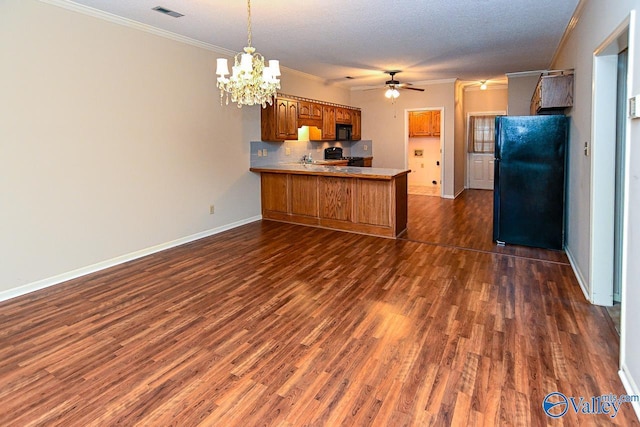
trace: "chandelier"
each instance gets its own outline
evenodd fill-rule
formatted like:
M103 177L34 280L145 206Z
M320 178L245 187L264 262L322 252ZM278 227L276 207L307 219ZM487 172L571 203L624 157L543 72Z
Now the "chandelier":
M261 104L263 108L268 104L272 104L273 97L280 88L280 69L278 60L269 60L269 65L265 67L265 61L263 56L255 51L251 44L252 39L251 26L251 9L250 0L247 0L248 22L248 46L244 48L244 52L237 53L234 58L234 63L230 77L225 77L229 74L227 58L218 58L216 72L217 76L217 86L220 90L221 104L226 93L226 104L228 105L230 96L232 102L236 102L239 109L244 105L250 105Z

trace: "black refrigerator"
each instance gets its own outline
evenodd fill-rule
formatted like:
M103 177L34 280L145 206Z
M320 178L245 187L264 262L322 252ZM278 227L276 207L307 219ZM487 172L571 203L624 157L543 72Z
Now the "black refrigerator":
M494 212L493 239L499 244L513 244L552 249L563 249L564 239L564 222L566 147L568 139L568 117L561 115L541 115L537 116L500 116L496 118L495 129Z

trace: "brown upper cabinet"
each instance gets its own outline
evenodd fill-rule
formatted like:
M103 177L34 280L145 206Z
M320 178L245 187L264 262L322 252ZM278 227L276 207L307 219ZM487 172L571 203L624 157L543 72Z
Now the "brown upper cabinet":
M413 111L409 113L409 137L417 137L432 136L432 115L431 111Z
M340 107L336 107L335 119L336 123L345 124L352 124L352 114L353 110L351 109Z
M335 140L336 136L336 107L328 105L323 105L323 109L322 113L323 115L322 126L321 130L323 134L321 136L322 140Z
M352 140L361 140L361 111L359 110L352 110Z
M413 111L409 113L409 137L417 137L440 136L440 122L441 112L437 110L432 111Z
M437 110L433 110L435 111L432 111L432 136L440 136L441 118L441 111Z
M555 75L542 75L539 80L532 96L530 108L530 113L533 115L540 113L551 113L556 112L561 113L564 108L573 106L573 74L559 74Z
M309 140L324 141L336 140L336 123L352 124L352 140L361 140L361 113L359 109L306 99L289 96L280 96L275 99L273 105L269 105L261 110L261 140L266 141L298 140L297 129L302 126L309 126Z
M322 105L311 101L298 101L298 126L311 126L322 127Z
M263 141L273 141L294 140L298 140L298 101L284 98L276 98L273 104L261 109L261 137Z

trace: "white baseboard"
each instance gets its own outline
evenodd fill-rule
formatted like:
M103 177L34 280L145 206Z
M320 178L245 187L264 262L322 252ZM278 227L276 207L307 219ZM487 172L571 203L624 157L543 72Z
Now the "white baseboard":
M572 268L585 297L588 302L593 303L588 290L587 282L584 277L581 271L578 267L574 257L569 247L565 247L565 252L568 258L570 264Z
M442 198L449 199L455 199L460 195L467 189L465 188L463 188L461 189L453 195L448 194L444 194L443 193Z
M636 396L640 395L640 389L631 376L627 372L625 364L623 364L621 368L618 372L627 395L632 395ZM634 410L639 421L640 419L640 402L636 401L631 403Z
M0 292L0 301L4 301L13 298L48 287L114 266L152 254L226 231L259 220L263 217L260 215L239 221L164 243L110 259L51 277Z

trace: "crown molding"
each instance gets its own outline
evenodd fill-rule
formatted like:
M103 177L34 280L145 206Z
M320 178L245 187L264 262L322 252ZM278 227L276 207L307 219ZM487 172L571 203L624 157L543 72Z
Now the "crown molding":
M122 17L68 0L39 0L40 2L60 7L72 11L138 30L183 43L218 53L223 55L236 56L236 52L191 38L145 24L126 18Z
M200 48L223 55L234 57L238 52L227 49L208 43L202 42L198 40L161 29L126 18L119 16L68 0L39 0L40 2L56 6L113 23L149 33L168 39ZM285 69L289 72L303 76L309 79L314 79L320 81L325 81L322 78L293 69L281 65L281 69Z
M579 2L560 40L556 48L550 64L551 67L556 63L559 54L565 44L578 23L582 15L583 10L586 4L587 0L579 0Z
M542 74L543 74L549 71L547 70L531 70L533 71L513 72L504 74L509 78L527 77L531 77L535 76L538 77Z

